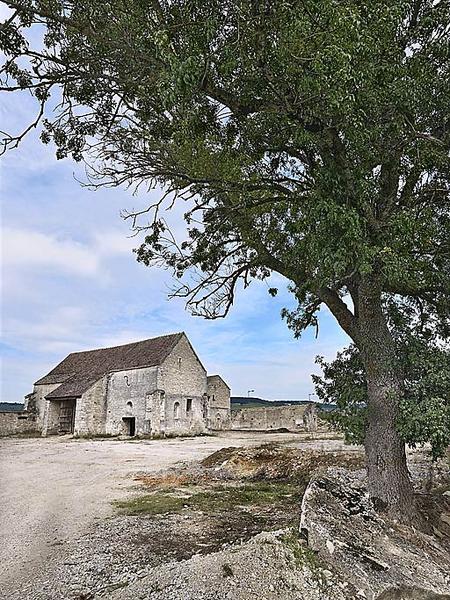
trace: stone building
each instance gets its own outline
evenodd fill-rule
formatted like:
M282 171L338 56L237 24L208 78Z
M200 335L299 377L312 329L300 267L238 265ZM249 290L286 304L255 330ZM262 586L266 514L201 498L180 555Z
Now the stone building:
M71 353L50 372L35 383L33 393L26 396L26 409L35 415L37 424L43 435L70 433L77 435L107 434L114 435L161 435L200 434L230 420L230 389L219 376L207 377L207 373L185 334L177 333L116 347Z
M223 430L230 429L230 388L222 378L218 375L207 376L207 392L209 404L209 425L212 430Z

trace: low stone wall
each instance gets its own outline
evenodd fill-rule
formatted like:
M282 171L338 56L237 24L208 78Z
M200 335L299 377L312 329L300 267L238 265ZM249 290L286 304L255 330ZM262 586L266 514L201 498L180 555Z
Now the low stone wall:
M267 431L279 429L287 429L290 431L317 431L317 410L313 403L305 405L282 406L240 409L232 413L231 420L231 430L252 430Z
M31 433L38 432L38 428L35 416L26 411L20 412L0 412L0 437L17 434Z
M230 408L223 408L211 407L209 411L209 415L208 424L209 428L213 431L228 430L230 429Z

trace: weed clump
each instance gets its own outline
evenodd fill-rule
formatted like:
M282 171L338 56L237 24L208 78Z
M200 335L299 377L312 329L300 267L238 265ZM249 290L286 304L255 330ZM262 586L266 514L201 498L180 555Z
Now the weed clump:
M122 501L115 501L114 504L123 514L132 515L141 515L145 514L150 515L178 512L183 508L183 499L181 498L162 493L156 493L154 494L149 494Z
M211 513L227 511L240 507L257 506L273 506L286 501L300 505L302 491L294 483L264 482L248 482L242 485L229 486L219 485L199 491L194 490L189 496L185 494L181 497L178 489L172 489L160 490L124 501L116 501L115 506L123 513L130 515L146 514L150 515L179 512L184 509L199 510L206 513Z

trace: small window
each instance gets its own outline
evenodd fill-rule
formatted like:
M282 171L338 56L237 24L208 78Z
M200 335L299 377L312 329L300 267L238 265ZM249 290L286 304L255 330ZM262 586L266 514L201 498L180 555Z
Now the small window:
M130 401L129 400L126 404L127 407L131 409L133 406L132 402Z
M190 399L188 398L186 402L186 412L188 413L192 411L192 399Z
M178 369L181 369L182 362L182 358L180 357L178 357Z
M180 417L180 404L179 402L175 402L174 405L174 419L179 419Z

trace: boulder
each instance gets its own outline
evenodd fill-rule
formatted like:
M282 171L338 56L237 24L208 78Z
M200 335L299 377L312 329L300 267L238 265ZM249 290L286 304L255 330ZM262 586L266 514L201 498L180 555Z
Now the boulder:
M330 468L312 479L305 492L302 504L300 530L307 538L309 547L338 574L357 589L360 597L369 600L415 600L450 599L450 559L448 540L435 537L384 519L375 510L367 492L365 471L350 471L340 468Z

